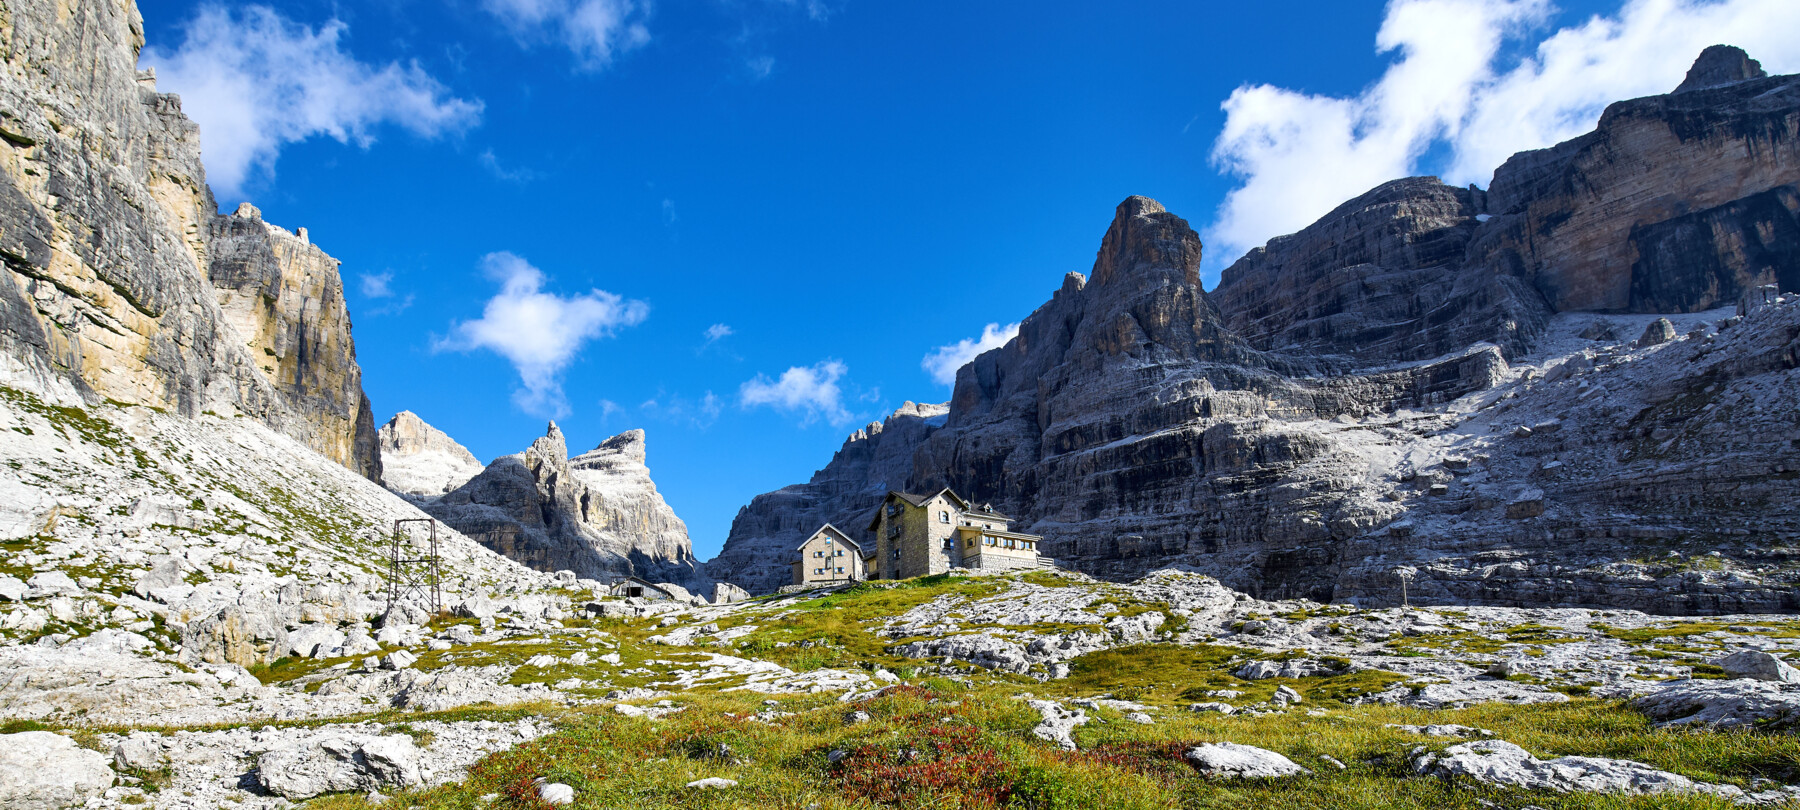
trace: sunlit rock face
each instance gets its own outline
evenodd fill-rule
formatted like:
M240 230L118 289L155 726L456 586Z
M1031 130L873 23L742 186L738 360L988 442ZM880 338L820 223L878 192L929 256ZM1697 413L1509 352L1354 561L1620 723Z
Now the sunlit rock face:
M68 403L107 400L162 408L191 416L205 411L254 417L371 479L380 478L375 428L362 388L336 261L308 243L306 235L265 224L252 205L220 217L201 166L198 129L182 114L177 96L155 92L154 75L134 69L143 38L141 17L132 3L14 3L0 27L9 45L0 90L0 265L0 381Z
M410 411L401 411L378 430L384 484L390 490L403 495L424 498L434 498L456 489L482 471L484 467L473 454L442 431L430 425Z
M645 464L645 433L636 429L608 439L593 450L570 459L562 431L554 423L522 453L499 457L461 486L422 506L429 514L492 549L541 571L573 570L579 577L603 580L628 575L695 588L709 584L692 553L686 527L658 493Z
M1072 273L1011 341L962 367L944 426L915 437L904 491L947 486L1017 516L1064 565L1117 580L1181 563L1260 596L1398 602L1403 576L1412 599L1490 604L1615 606L1678 614L1795 609L1800 603L1788 576L1800 534L1800 295L1800 247L1800 79L1766 75L1739 50L1709 48L1677 93L1613 104L1593 134L1508 160L1486 192L1416 177L1389 182L1234 262L1210 294L1197 281L1202 245L1185 221L1140 196L1120 204L1089 274ZM758 497L738 518L761 537L808 530L815 516L847 513L854 499L803 484ZM730 578L752 563L721 555L714 574Z

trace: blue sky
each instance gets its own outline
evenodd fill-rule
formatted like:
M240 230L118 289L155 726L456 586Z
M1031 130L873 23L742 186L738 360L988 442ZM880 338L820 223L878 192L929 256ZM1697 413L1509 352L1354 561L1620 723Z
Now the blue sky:
M1672 89L1702 43L1737 41L1775 70L1800 70L1782 0L1575 2L1412 0L1401 2L872 3L861 0L388 0L234 5L158 0L142 4L149 47L143 59L201 124L204 154L223 210L251 199L272 223L301 228L342 263L365 385L379 421L410 408L487 459L524 448L554 415L578 452L630 427L648 430L651 471L705 559L718 551L735 512L755 494L807 479L854 429L908 400L946 401L951 389L924 362L942 347L994 337L1045 301L1067 271L1087 271L1114 206L1130 193L1156 197L1207 236L1207 285L1243 248L1294 228L1381 179L1421 172L1484 185L1499 157L1587 129L1606 100Z

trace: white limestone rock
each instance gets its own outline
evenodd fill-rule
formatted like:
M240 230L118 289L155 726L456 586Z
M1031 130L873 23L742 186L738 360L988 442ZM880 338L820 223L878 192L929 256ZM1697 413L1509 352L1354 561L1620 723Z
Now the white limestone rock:
M1781 683L1800 683L1800 671L1772 654L1761 650L1744 650L1721 659L1717 663L1728 677L1735 679L1742 678Z
M1800 684L1764 681L1746 678L1728 680L1697 679L1674 682L1658 690L1638 697L1631 704L1660 726L1706 726L1720 728L1757 728L1779 730L1800 725Z
M1074 729L1085 724L1088 720L1086 713L1080 709L1069 709L1055 701L1034 699L1027 702L1029 706L1040 713L1041 723L1032 729L1034 736L1068 751L1077 750L1077 745L1072 736Z
M481 472L484 467L472 453L445 433L428 424L411 411L400 411L378 430L377 439L382 465L382 483L389 489L400 494L433 499L456 489Z
M422 783L418 762L418 752L411 737L403 734L381 736L351 736L326 738L269 751L258 757L255 778L265 791L291 799L305 799L329 792L362 791L415 786Z
M30 731L0 735L0 806L13 810L56 810L73 805L80 805L110 787L116 778L105 755L81 748L67 737L45 731Z
M1703 793L1729 798L1742 797L1742 790L1733 786L1699 783L1685 777L1628 760L1573 756L1542 761L1514 743L1498 740L1485 740L1453 745L1440 753L1423 755L1414 761L1414 772L1448 778L1465 777L1481 783L1531 790L1626 794Z
M1238 779L1255 779L1278 778L1307 774L1312 772L1279 753L1251 746L1226 742L1199 745L1185 752L1184 759L1202 776L1213 778Z

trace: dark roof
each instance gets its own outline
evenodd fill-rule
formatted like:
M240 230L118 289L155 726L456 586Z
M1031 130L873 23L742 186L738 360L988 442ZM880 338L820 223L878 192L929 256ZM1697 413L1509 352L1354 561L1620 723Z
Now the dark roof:
M800 544L794 550L801 549L820 533L829 530L834 533L839 540L854 548L860 553L862 550L860 545L846 533L828 522L811 534Z
M983 504L978 507L946 487L931 493L922 495L890 490L883 504L889 499L899 498L914 507L923 507L929 500L940 495L946 495L956 503L961 511L966 514L975 514L1011 523L1013 519L992 509L991 504ZM880 519L881 513L879 506L873 515L867 530L874 531Z

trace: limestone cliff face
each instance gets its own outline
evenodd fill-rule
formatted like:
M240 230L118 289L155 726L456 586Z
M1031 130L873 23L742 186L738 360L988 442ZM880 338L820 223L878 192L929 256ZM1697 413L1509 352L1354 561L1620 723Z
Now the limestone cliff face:
M374 426L360 383L336 262L292 234L262 224L258 215L219 217L201 166L197 128L181 114L178 97L156 92L152 75L134 70L142 40L142 20L129 0L73 4L26 0L0 11L0 40L7 44L0 82L0 362L0 381L66 402L108 399L194 415L207 410L255 417L370 478L380 478Z
M1295 353L1345 356L1362 363L1422 360L1457 351L1482 340L1497 344L1510 355L1525 352L1551 312L1539 294L1521 279L1467 264L1464 253L1485 217L1486 194L1478 190L1446 186L1433 177L1417 177L1390 182L1344 204L1296 234L1280 237L1252 250L1224 271L1213 296L1232 330L1257 347Z
M1045 551L1074 568L1123 576L1180 561L1203 561L1235 581L1311 595L1322 587L1309 567L1284 561L1313 547L1357 535L1392 519L1397 510L1367 490L1368 464L1337 438L1313 428L1312 422L1423 406L1486 388L1506 373L1507 364L1492 346L1380 373L1352 374L1332 361L1260 352L1229 331L1196 277L1201 244L1187 224L1152 201L1134 196L1119 206L1088 281L1073 273L1049 303L1023 321L1017 339L976 359L959 372L948 425L929 437L914 455L913 488L947 485L974 499L992 502L1046 538Z
M870 517L890 489L904 489L912 472L914 451L924 439L944 424L948 405L907 402L881 422L872 423L850 435L831 461L808 481L758 496L738 512L721 553L706 565L709 574L753 593L769 593L791 581L791 554L796 547L823 524L832 523L860 543L875 541L866 530Z
M442 431L430 425L410 411L401 411L377 431L384 485L390 490L403 495L421 498L433 498L455 490L483 471L484 467L473 454Z
M1449 187L1430 177L1393 181L1349 202L1294 235L1275 238L1228 267L1213 294L1231 329L1260 349L1345 355L1364 363L1421 360L1488 340L1512 356L1528 351L1551 313L1565 311L1659 313L1700 311L1734 303L1742 292L1770 283L1791 290L1800 285L1800 99L1800 77L1769 77L1739 49L1716 45L1702 55L1679 90L1669 95L1620 102L1608 108L1594 132L1554 147L1517 154L1496 171L1490 191Z
M696 588L708 582L693 557L685 526L657 492L645 463L645 434L639 429L610 438L592 451L570 459L562 431L552 422L546 433L522 453L497 458L471 480L438 499L421 505L429 514L492 549L541 571L571 570L583 577L601 579L629 575Z
M1556 311L1693 312L1733 303L1743 291L1771 283L1790 290L1800 283L1800 268L1791 237L1800 226L1795 202L1800 176L1800 76L1767 76L1737 48L1715 47L1703 54L1680 89L1672 94L1619 102L1607 108L1594 132L1545 150L1519 153L1497 170L1487 199L1492 218L1470 244L1468 261L1530 281Z

